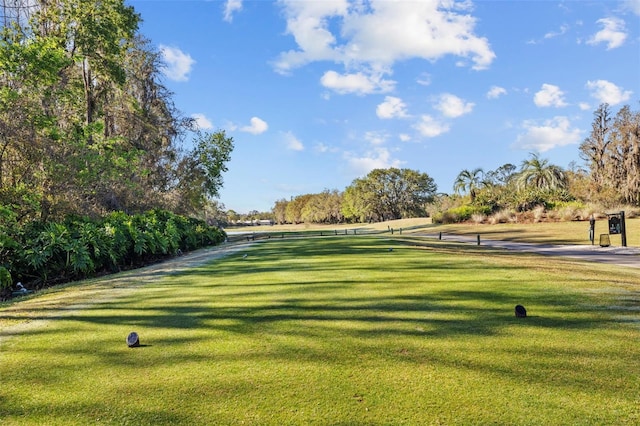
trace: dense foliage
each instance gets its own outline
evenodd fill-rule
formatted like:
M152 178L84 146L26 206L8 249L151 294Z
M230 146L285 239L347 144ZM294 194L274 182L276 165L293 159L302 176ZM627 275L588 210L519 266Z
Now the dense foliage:
M111 272L138 266L186 251L221 243L227 235L218 228L209 226L203 221L173 214L167 211L155 210L131 216L121 212L114 212L99 220L92 220L86 217L68 217L62 222L46 221L30 221L21 225L15 213L3 207L0 223L0 262L10 273L14 281L22 281L32 289L80 278L103 272Z
M61 220L68 214L87 215L96 218L112 211L139 213L156 207L185 214L196 214L217 194L234 142L222 130L212 134L195 133L194 149L184 150L180 144L196 130L193 120L181 116L174 106L171 93L162 85L162 56L138 32L140 16L122 0L88 1L82 0L27 1L3 1L0 10L4 18L0 33L0 205L11 205L18 215L40 220Z
M388 169L374 169L365 177L356 179L344 192L326 190L319 194L305 194L295 197L288 201L283 199L276 202L272 210L275 223L324 223L328 224L350 222L379 221L423 216L427 214L426 205L433 197L437 188L432 178L415 170L390 168Z

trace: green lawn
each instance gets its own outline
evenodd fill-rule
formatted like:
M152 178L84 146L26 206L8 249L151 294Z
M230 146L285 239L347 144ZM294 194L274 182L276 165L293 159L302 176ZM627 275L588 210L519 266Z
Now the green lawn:
M78 285L0 308L0 417L2 425L57 424L249 424L253 425L524 424L638 424L640 420L640 276L637 270L511 253L486 252L480 247L425 240L424 245L381 237L349 237L265 241L207 265L140 284L133 275L109 284ZM128 332L136 330L143 346L132 350L124 343ZM514 305L521 303L528 309L528 318L514 318ZM47 321L18 329L17 322L49 316Z

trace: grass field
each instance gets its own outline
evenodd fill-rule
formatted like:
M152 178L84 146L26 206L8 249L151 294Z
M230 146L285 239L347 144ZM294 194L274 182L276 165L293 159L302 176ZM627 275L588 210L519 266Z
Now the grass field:
M523 424L639 424L640 418L640 277L635 270L530 255L482 251L481 247L426 240L423 245L385 237L342 237L265 241L206 265L139 283L133 274L117 280L70 286L0 308L0 420L7 425L54 424L250 424L254 425ZM135 329L140 335L142 347L129 349L124 338ZM515 318L514 305L522 304L528 309L528 318Z
M469 223L444 225L432 224L431 218L414 218L367 224L315 225L300 224L294 225L257 226L229 229L238 232L271 232L276 234L282 232L311 232L321 230L329 231L335 230L382 231L392 228L396 231L403 229L404 233L435 233L439 232L466 235L474 235L481 234L482 239L508 240L531 243L558 244L590 244L589 235L589 221L567 221L530 223L476 224ZM640 247L640 218L626 219L627 231L627 246L632 247ZM596 220L595 231L595 245L599 243L599 235L608 233L608 225L605 219ZM621 235L610 235L611 244L615 246L622 246Z

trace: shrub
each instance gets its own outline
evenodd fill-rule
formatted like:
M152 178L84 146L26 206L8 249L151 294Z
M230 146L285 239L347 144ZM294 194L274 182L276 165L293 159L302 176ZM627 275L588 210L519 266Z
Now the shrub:
M533 214L534 222L538 223L539 222L540 222L545 218L546 210L543 206L537 206L537 207L533 209Z
M485 214L477 213L473 213L471 217L471 221L477 224L480 224L486 221L487 220L487 216Z
M226 237L224 231L207 225L204 221L182 217L169 212L152 210L148 212L131 216L121 212L111 213L102 220L92 220L87 218L69 217L62 223L33 221L21 226L11 222L0 220L0 261L5 264L10 260L10 266L16 278L33 288L89 276L100 271L111 271L156 261L166 256L176 254L180 249L189 250L221 243Z
M458 223L470 220L474 214L485 215L489 214L491 209L489 207L469 205L462 205L462 206L451 208L433 216L434 223L440 223L444 224L451 223Z
M6 299L10 294L13 283L11 275L7 268L3 266L0 266L0 300Z
M496 212L489 217L489 221L491 224L504 223L512 222L517 221L517 217L515 213L511 211L507 210L501 210Z

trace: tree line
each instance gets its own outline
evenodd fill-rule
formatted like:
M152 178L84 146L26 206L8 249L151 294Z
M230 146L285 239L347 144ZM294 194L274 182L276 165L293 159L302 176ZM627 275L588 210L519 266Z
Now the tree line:
M376 221L433 215L437 221L465 221L475 214L486 215L501 211L526 212L538 208L552 209L561 205L594 203L606 208L622 204L640 206L640 112L631 110L630 105L623 106L614 116L608 104L601 104L595 112L591 132L579 147L580 156L584 161L582 168L572 164L568 170L555 165L537 153L532 153L518 166L508 163L492 171L479 168L462 170L455 179L452 194L438 193L436 184L427 174L416 170L391 168L374 170L364 177L356 179L343 191L326 190L318 194L306 194L274 202L271 218L278 223L334 223ZM265 217L265 213L254 212L254 216Z
M417 217L426 215L426 205L433 197L437 189L435 182L428 174L409 169L388 168L390 169L375 169L362 178L355 179L351 185L342 192L335 190L326 190L319 194L304 194L288 200L283 199L276 202L272 210L274 220L278 223L325 223L329 224L392 220L407 217Z

